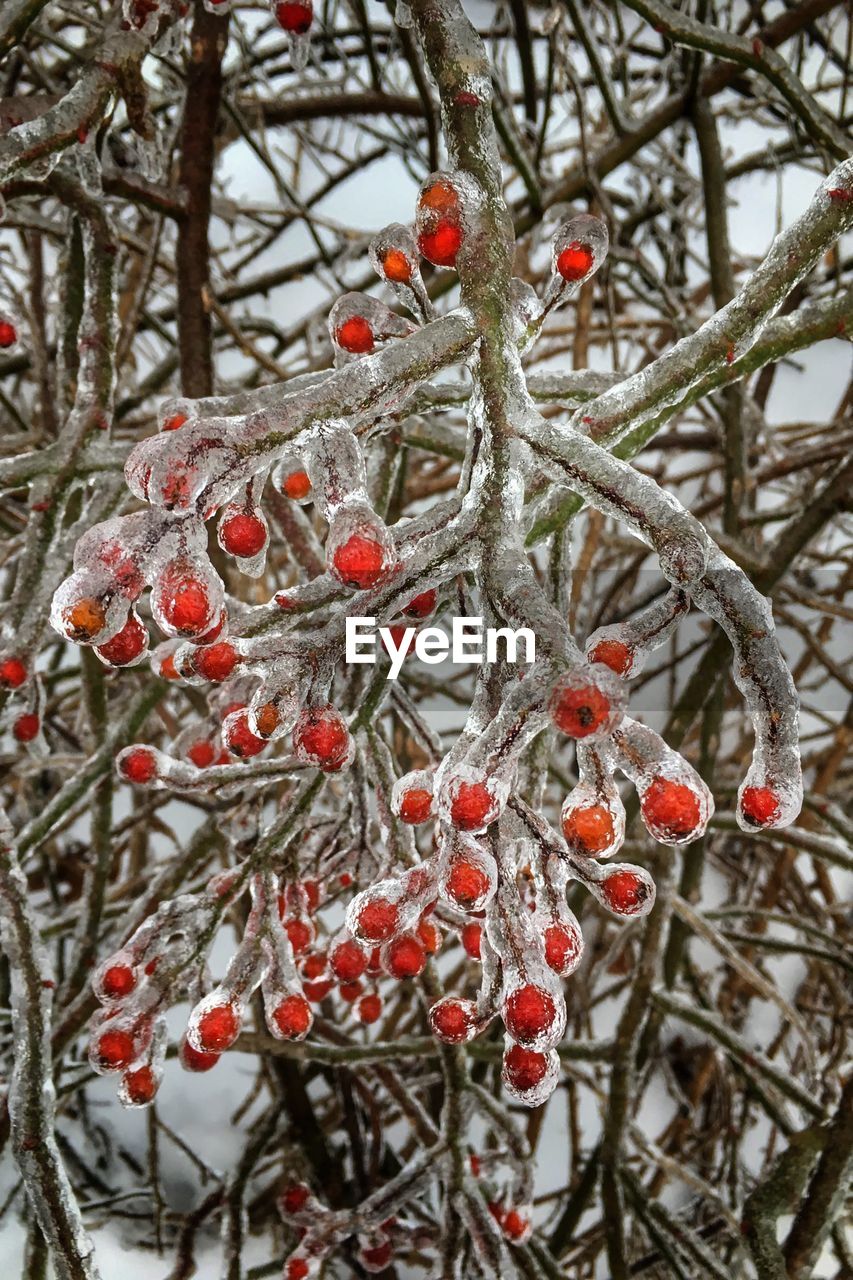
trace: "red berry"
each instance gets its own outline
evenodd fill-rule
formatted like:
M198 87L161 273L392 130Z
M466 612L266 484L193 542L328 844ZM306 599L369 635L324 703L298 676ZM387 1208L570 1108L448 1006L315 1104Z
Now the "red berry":
M407 283L411 280L412 272L412 265L406 255L402 250L391 247L385 251L381 261L382 272L386 280L398 283Z
M346 1003L351 1004L355 1002L363 992L363 984L359 981L339 984L338 993L341 999Z
M653 779L641 798L641 808L644 819L656 835L665 838L681 838L693 832L702 823L698 795L688 786L660 776Z
M418 245L421 255L434 265L439 266L451 267L455 265L463 238L461 226L455 220L439 219L432 230L422 230L418 237Z
M429 589L414 597L402 611L408 616L416 618L424 618L430 616L435 610L437 603L437 590Z
M210 628L211 614L211 604L207 585L195 576L190 565L178 563L166 567L163 574L162 587L162 611L165 621L176 633L191 638L203 635Z
M399 806L399 816L402 821L411 825L417 825L427 821L431 815L432 807L432 793L422 788L411 788L404 793Z
M189 749L187 754L190 761L198 768L207 768L212 765L216 757L215 747L208 741L202 740L193 744Z
M206 1072L214 1068L220 1059L220 1054L213 1052L203 1052L194 1048L184 1037L180 1044L178 1053L179 1061L184 1069L196 1073Z
M14 345L18 337L16 327L9 321L0 321L0 349L7 349Z
M106 614L104 606L101 601L93 597L85 597L64 608L62 619L69 638L81 643L89 643L102 631L106 623Z
M382 1009L382 1001L380 996L374 993L368 993L359 1000L355 1010L358 1020L365 1025L371 1025L377 1021L381 1015Z
M27 669L22 661L15 657L7 657L0 662L0 687L8 689L17 688L24 684L27 678Z
M180 429L188 420L187 415L178 412L165 419L162 425L161 431L172 431Z
M175 665L174 654L169 653L160 661L158 673L162 679L173 680L179 679L179 674Z
M157 765L155 756L151 750L143 747L137 747L127 752L122 758L119 765L119 770L122 776L128 781L138 785L144 785L155 779L157 775Z
M552 697L549 708L552 719L559 729L567 735L577 739L583 738L595 732L604 724L611 712L610 701L595 685L576 686L569 684L562 687L558 686Z
M226 747L231 754L241 759L247 759L255 756L265 749L267 742L253 733L249 727L247 710L243 708L234 713L228 720L224 732L224 742Z
M24 713L15 720L12 731L16 740L22 743L32 742L38 735L40 728L40 717L35 713Z
M533 1090L545 1077L548 1070L548 1057L544 1054L529 1050L519 1045L513 1045L504 1056L503 1066L505 1075L508 1081L517 1092L523 1094Z
M196 639L196 644L203 646L209 645L215 641L222 632L227 621L227 612L223 609L220 613L219 617L212 627Z
M122 667L132 662L144 652L147 640L146 628L132 612L121 630L110 640L96 648L96 652L113 667Z
M559 253L556 264L557 270L564 280L571 282L583 279L590 271L594 262L594 256L590 246L579 241L573 241Z
M472 922L463 927L461 934L461 939L463 947L466 952L471 958L479 960L481 957L481 950L482 928L480 924Z
M363 590L373 586L381 577L385 567L383 547L376 539L359 534L352 534L348 540L336 548L333 555L333 567L336 575L343 585Z
M136 977L131 966L122 963L109 966L104 972L100 981L100 987L104 996L112 1000L119 1000L124 998L132 992L136 985Z
M314 930L309 922L299 919L291 919L284 926L293 951L296 956L307 949L314 940Z
M522 1043L534 1041L553 1025L556 1015L556 1009L553 997L546 990L532 983L527 983L513 991L506 1001L504 1011L504 1020L507 1030L513 1039Z
M422 918L417 927L417 934L428 955L436 955L441 948L442 938L441 932L431 919Z
M616 639L603 639L597 643L588 655L589 661L607 666L611 670L618 675L623 676L629 671L632 662L633 652L629 646Z
M338 328L335 335L338 345L352 353L363 354L372 352L374 348L374 335L369 323L364 317L356 315L344 321Z
M293 744L296 755L303 761L314 765L327 772L337 771L346 760L350 747L350 736L346 723L334 707L329 704L325 706L308 707L302 712L293 733Z
M579 806L566 812L562 824L564 836L571 850L582 855L592 856L605 850L614 842L615 830L612 814L606 806L601 804L583 806Z
M307 998L313 1003L321 1003L331 991L334 985L333 981L329 979L324 979L319 981L309 982L307 981L303 983L303 992Z
M601 884L601 891L608 908L621 915L632 915L637 913L648 901L652 891L647 882L631 870L617 870Z
M307 473L303 470L296 470L287 475L282 484L282 492L289 498L295 500L304 500L311 491L312 486Z
M195 1037L203 1053L220 1053L227 1049L235 1041L240 1030L241 1018L233 1005L223 1004L210 1007L205 1009L198 1020Z
M360 946L352 939L344 939L333 948L330 954L329 961L332 971L339 980L347 982L355 981L363 975L367 967L368 958Z
M429 184L420 195L419 203L422 207L448 214L458 214L459 206L459 199L456 190L449 182L439 178Z
M491 886L490 878L482 868L475 863L463 858L455 858L451 864L445 882L445 889L449 897L463 910L477 909L482 903L488 893Z
M196 650L192 656L192 667L199 676L209 681L219 683L226 681L232 674L240 659L239 653L229 641L222 641Z
M544 938L544 950L546 962L553 971L563 974L573 966L579 957L581 946L580 938L574 929L561 925L553 925L546 928Z
M306 1280L310 1273L309 1263L301 1258L293 1258L287 1261L286 1267L285 1280Z
M306 978L313 979L319 978L326 970L327 963L325 955L321 952L315 952L305 957L301 966L301 972Z
M503 1214L501 1223L502 1231L507 1238L515 1242L522 1242L529 1236L531 1225L530 1220L522 1215L515 1209L509 1209Z
M137 1105L145 1105L151 1102L157 1091L157 1081L151 1066L146 1065L124 1074L123 1081L125 1091L129 1100Z
M272 1015L275 1024L283 1036L290 1039L301 1037L306 1034L312 1024L312 1014L307 1000L302 994L292 994L285 997L275 1008Z
M359 932L367 939L374 942L384 942L392 936L397 926L398 913L396 904L386 899L379 897L369 899L363 904L358 914L358 924Z
M777 818L780 812L780 805L778 797L773 790L767 787L760 787L750 786L743 789L740 804L742 813L747 822L756 827L766 826Z
M460 782L456 788L452 797L450 813L451 821L459 828L466 831L477 830L491 822L497 815L497 806L486 785L480 782L474 783Z
M426 963L426 954L423 946L415 935L405 934L389 942L385 956L385 966L390 976L398 980L414 978L422 972Z
M118 1029L108 1029L99 1037L96 1048L96 1054L99 1065L105 1070L121 1070L130 1064L136 1055L135 1041L131 1032Z
M472 1007L469 1001L462 1000L451 996L444 998L432 1006L429 1015L430 1024L437 1038L446 1043L461 1043L469 1038L473 1023Z
M361 1258L364 1263L374 1269L383 1269L388 1266L393 1255L392 1247L390 1242L386 1241L381 1244L361 1249Z
M275 7L275 13L276 21L283 30L293 34L300 35L305 34L311 26L313 15L313 7L312 0L279 0Z
M299 1213L306 1207L311 1195L310 1189L305 1183L297 1183L286 1186L279 1197L279 1207L282 1213L287 1216L293 1216Z
M230 554L236 557L249 559L257 555L263 550L267 540L267 532L265 524L258 516L248 513L238 513L225 520L219 527L219 538L222 546Z

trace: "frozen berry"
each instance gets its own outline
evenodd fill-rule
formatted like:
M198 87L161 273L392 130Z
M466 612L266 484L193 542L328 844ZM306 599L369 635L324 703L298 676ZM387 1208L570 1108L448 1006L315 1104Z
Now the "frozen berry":
M17 340L18 334L15 326L11 321L5 320L0 320L0 349L7 349L14 345Z
M412 275L412 265L406 255L402 250L391 247L385 250L381 260L382 272L386 280L397 283L409 283Z
M553 997L544 989L532 983L528 983L513 990L506 1001L504 1009L504 1022L510 1035L521 1044L535 1041L553 1026L556 1016L556 1008Z
M312 0L280 0L275 6L275 17L280 27L286 32L297 35L303 35L309 30L313 17L313 7Z
M201 636L210 628L212 612L209 592L205 582L196 577L189 565L171 564L163 571L160 594L162 614L167 625L178 634L190 638Z
M339 346L352 353L359 354L364 354L372 352L375 344L373 332L369 323L364 317L356 315L346 320L337 328L335 336Z
M608 807L602 804L580 805L568 810L564 815L562 821L563 832L570 850L590 857L607 850L615 840L615 829L612 815Z
M216 751L214 745L210 742L206 740L201 740L191 745L187 753L188 759L198 768L208 768L213 764L216 757Z
M384 1270L388 1267L393 1256L393 1250L390 1242L386 1240L380 1244L363 1248L360 1253L362 1263L372 1271Z
M347 540L335 549L333 556L333 567L335 574L343 585L363 590L369 588L379 581L385 568L384 550L381 544L373 538L359 534L352 534Z
M174 431L180 429L188 420L188 415L178 412L171 415L163 421L162 427L162 431Z
M457 856L452 862L448 870L444 885L447 895L463 910L480 909L491 888L491 879L477 863Z
M433 229L421 231L418 238L418 246L422 256L434 265L439 266L451 267L455 265L463 239L461 226L457 222L446 219L439 219Z
M497 817L497 806L494 799L485 783L479 782L472 783L462 782L454 789L450 809L451 820L460 830L475 831L481 829Z
M297 955L306 950L314 940L314 929L308 921L300 919L291 919L285 923L285 931L289 940L293 953Z
M371 1025L377 1021L381 1015L382 1009L382 1001L380 996L374 993L369 993L361 997L354 1010L359 1021L365 1025Z
M769 787L762 787L750 786L744 788L740 800L741 811L746 821L751 825L757 827L766 826L778 818L780 811L780 804L779 799L775 792Z
M402 796L399 807L399 816L406 824L417 825L426 822L431 815L433 798L431 792L425 789L413 787L406 791Z
M310 480L305 470L296 470L289 473L282 482L282 491L284 495L293 500L304 500L309 494L312 488Z
M247 710L243 708L228 717L224 729L223 737L225 746L230 753L240 759L246 759L254 757L265 749L267 742L253 733L249 727Z
M437 590L429 589L414 597L405 607L403 611L407 616L418 618L425 618L430 616L435 610L437 603Z
M105 997L111 1000L118 1000L126 998L134 989L136 985L136 977L132 968L128 964L118 963L108 967L103 973L100 980L100 990Z
M580 957L582 944L577 930L560 924L546 927L544 938L544 951L546 961L550 968L561 975L565 975L575 967Z
M23 662L17 657L8 657L0 661L0 687L7 689L17 688L24 684L27 678L27 669Z
M385 966L390 976L398 980L414 978L422 972L426 963L426 954L423 946L417 937L411 934L405 934L389 942L385 955Z
M237 651L229 641L221 641L208 646L196 649L192 656L192 667L196 674L202 678L215 683L221 683L229 679L240 659Z
M337 978L342 981L353 981L361 977L366 970L368 958L360 946L353 939L344 939L333 947L329 959L330 967Z
M249 559L259 554L267 543L267 532L265 523L259 516L249 513L238 513L223 521L219 529L219 537L222 547L230 554L239 558Z
M23 713L14 721L12 732L16 740L22 743L32 742L38 735L40 728L40 717L35 713Z
M616 674L623 677L631 668L633 653L630 647L621 641L614 639L601 639L588 654L589 661L606 666Z
M128 1100L134 1104L141 1106L150 1103L153 1099L157 1091L157 1081L153 1069L148 1064L132 1071L126 1072L123 1078L124 1091Z
M338 989L338 993L342 1001L348 1004L352 1004L359 998L363 991L363 984L359 981L345 983L341 983Z
M661 839L680 839L693 833L701 825L701 813L698 795L688 786L658 775L654 778L642 795L641 806L642 815L652 834Z
M303 1258L296 1257L289 1259L286 1263L284 1280L307 1280L310 1274L310 1268L308 1262Z
M98 1039L96 1047L96 1054L98 1065L105 1071L121 1070L130 1065L136 1055L136 1051L134 1037L130 1031L115 1028L104 1031Z
M579 685L567 682L557 686L551 699L549 709L553 721L562 732L576 739L581 739L599 730L611 714L611 705L604 693L594 685Z
M519 1094L528 1093L537 1087L548 1073L548 1057L544 1054L529 1050L515 1043L506 1053L503 1062L503 1068L506 1079Z
M463 927L461 934L461 939L463 947L466 952L471 958L479 960L481 956L482 926L477 923L471 922Z
M241 1019L237 1010L232 1004L222 1004L209 1007L203 1011L197 1022L195 1038L202 1052L209 1053L221 1053L233 1044L240 1031Z
M337 771L346 761L350 753L351 739L346 723L341 715L331 704L303 709L293 733L293 744L295 755L305 763L313 765L327 772Z
M565 281L574 282L582 279L591 271L594 261L594 256L590 246L579 241L573 241L559 253L556 264L557 270Z
M157 778L157 765L156 758L150 748L138 747L127 751L122 757L119 764L119 771L126 780L137 785L144 785Z
M85 597L64 608L62 618L66 633L70 639L83 643L91 642L104 628L106 621L106 613L103 603L94 597Z
M283 1215L290 1217L298 1214L305 1209L311 1195L310 1189L305 1183L295 1183L285 1187L279 1198L279 1207Z
M474 1012L470 1001L450 996L444 998L432 1006L429 1015L430 1024L436 1037L442 1041L449 1044L461 1043L469 1039L474 1025Z
M179 1046L178 1057L183 1069L196 1073L201 1073L211 1070L220 1061L220 1054L213 1052L203 1052L194 1048L184 1036Z
M366 900L358 912L358 930L363 937L373 942L385 941L392 936L397 927L398 912L396 904L384 898L376 897Z
M649 901L653 891L650 885L636 873L627 869L614 871L602 884L601 891L606 905L617 914L630 916L636 914L644 908Z
M273 1010L273 1021L280 1032L285 1038L294 1039L304 1036L310 1028L313 1018L309 1003L302 994L292 994L285 997Z
M141 621L132 612L121 630L107 642L97 647L96 651L101 658L114 667L122 667L134 662L145 650L147 642L147 632Z
M503 1213L501 1224L502 1231L506 1238L517 1244L521 1244L529 1238L532 1225L529 1218L525 1216L516 1209L511 1208Z
M438 953L441 947L442 937L441 931L432 920L423 917L417 926L417 934L428 955L434 955Z

